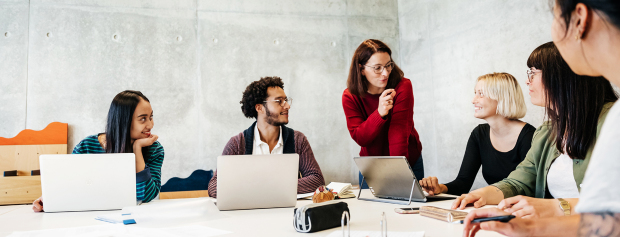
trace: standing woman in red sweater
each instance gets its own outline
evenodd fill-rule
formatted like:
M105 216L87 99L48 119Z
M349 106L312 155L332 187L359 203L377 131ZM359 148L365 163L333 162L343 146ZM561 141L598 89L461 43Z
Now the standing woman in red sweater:
M343 108L346 116L348 130L353 140L361 147L360 156L405 156L418 181L424 177L424 171L421 153L422 148L418 133L414 127L413 114L414 100L411 81L404 77L404 73L393 61L391 57L392 52L388 46L379 40L369 39L361 43L354 53L347 82L347 87L344 91L342 97Z

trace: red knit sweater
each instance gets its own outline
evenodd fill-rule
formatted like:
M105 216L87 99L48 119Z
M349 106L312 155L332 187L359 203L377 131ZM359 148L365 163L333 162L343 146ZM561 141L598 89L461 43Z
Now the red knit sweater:
M380 95L375 95L367 94L362 98L351 94L348 89L345 89L342 96L342 101L343 107L346 117L348 129L352 138L357 144L361 146L360 156L405 156L412 167L421 155L422 146L420 142L419 135L414 127L413 114L413 110L414 100L411 81L404 77L397 85L395 89L394 105L385 119L381 118L377 110L378 108Z

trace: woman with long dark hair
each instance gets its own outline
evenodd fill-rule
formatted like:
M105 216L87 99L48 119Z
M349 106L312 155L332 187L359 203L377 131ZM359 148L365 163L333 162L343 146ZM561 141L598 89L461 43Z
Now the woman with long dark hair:
M574 208L579 199L579 190L599 132L609 110L618 98L609 82L601 77L580 76L574 73L562 58L553 41L540 46L533 51L528 60L528 83L532 104L545 107L548 120L541 125L534 134L531 147L524 161L505 179L492 185L464 194L454 202L452 208L464 209L467 204L472 203L478 208L487 204L499 204L498 207L518 217L544 217L570 215L575 213Z
M105 133L98 134L89 136L76 145L72 153L77 154L116 153L134 153L136 165L136 191L138 200L144 202L149 202L157 196L161 187L161 168L164 157L164 150L162 145L157 141L158 136L150 133L154 125L153 116L153 112L149 99L140 92L136 91L126 90L116 95L112 102L108 113L106 129ZM43 211L43 200L39 198L33 202L33 210L37 212Z
M417 132L414 126L413 115L414 98L411 81L404 77L404 73L391 58L392 50L380 40L370 39L361 43L354 53L350 68L347 84L342 96L342 102L347 122L348 129L353 140L361 147L360 156L405 156L418 181L424 177L423 162L421 156L422 146Z
M580 200L576 210L580 215L539 219L537 220L517 219L506 223L492 222L480 224L468 224L471 219L479 217L486 217L509 214L494 208L483 209L471 211L465 221L464 236L474 236L477 231L481 229L494 231L511 236L523 236L527 235L546 236L618 236L620 232L620 187L617 182L620 178L620 114L620 106L614 105L610 110L598 136L588 169L583 179ZM576 74L592 76L603 76L615 85L620 86L620 19L620 1L614 0L556 0L554 8L554 19L552 29L553 40L562 56L570 67Z

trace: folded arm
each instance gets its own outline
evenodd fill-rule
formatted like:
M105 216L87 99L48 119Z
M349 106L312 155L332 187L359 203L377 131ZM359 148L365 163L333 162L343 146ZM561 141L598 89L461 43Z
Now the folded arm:
M136 174L136 186L137 196L138 200L142 200L144 202L148 202L152 200L159 194L161 187L161 168L164 158L164 150L162 145L155 146L149 147L151 156L148 161L145 161L145 168L141 171Z

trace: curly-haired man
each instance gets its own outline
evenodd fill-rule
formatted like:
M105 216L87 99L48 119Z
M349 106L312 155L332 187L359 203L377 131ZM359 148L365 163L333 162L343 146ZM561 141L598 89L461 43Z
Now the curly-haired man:
M314 192L321 185L325 184L324 178L307 139L303 133L284 126L288 123L288 114L293 100L287 97L283 89L283 81L278 77L264 77L247 86L241 101L241 108L245 117L257 119L248 129L231 138L224 149L223 155L241 155L284 154L295 153L299 155L299 174L297 194ZM217 170L208 185L209 196L217 198Z

